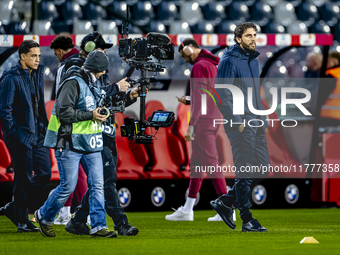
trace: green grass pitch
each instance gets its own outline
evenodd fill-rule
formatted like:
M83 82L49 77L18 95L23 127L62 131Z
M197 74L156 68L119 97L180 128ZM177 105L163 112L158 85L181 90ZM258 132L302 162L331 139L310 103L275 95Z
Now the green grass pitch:
M237 226L235 230L231 230L222 222L207 222L207 218L215 215L213 211L195 211L194 222L170 222L163 219L168 212L157 212L127 213L130 223L138 227L141 233L134 237L121 237L109 239L101 238L93 238L86 236L78 236L67 233L62 226L54 226L58 237L52 238L45 238L39 233L16 233L16 227L4 216L0 216L0 254L23 254L42 255L59 254L63 255L70 254L78 255L93 254L169 254L173 255L180 254L258 254L262 255L269 254L319 254L340 254L340 209L334 208L330 209L298 209L276 210L252 210L255 217L268 229L268 233L241 233L242 224L239 216L236 222ZM320 244L301 244L299 243L305 236L312 236L318 240ZM109 229L113 228L112 220L107 217Z

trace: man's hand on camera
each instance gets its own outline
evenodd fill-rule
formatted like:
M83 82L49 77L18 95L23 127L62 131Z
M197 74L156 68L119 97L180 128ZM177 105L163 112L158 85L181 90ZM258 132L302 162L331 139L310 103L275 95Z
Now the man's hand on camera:
M140 96L141 87L139 86L134 88L130 91L130 99L133 100L138 97ZM148 88L146 88L146 95L148 92Z
M188 128L185 135L185 139L186 141L190 141L194 140L194 126L188 126Z
M125 78L119 81L118 84L120 88L120 92L124 92L126 93L128 88L131 86L126 80L127 78L126 76Z
M97 108L93 111L93 118L94 120L98 120L98 121L102 122L106 121L106 115L102 115L100 114L100 110L101 108L99 107Z

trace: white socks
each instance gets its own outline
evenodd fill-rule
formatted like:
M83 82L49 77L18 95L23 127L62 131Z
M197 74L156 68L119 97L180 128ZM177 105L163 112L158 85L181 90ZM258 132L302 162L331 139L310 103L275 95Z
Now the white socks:
M61 215L65 217L71 214L71 207L69 206L65 206L61 208L60 213Z
M186 201L184 205L183 209L185 212L189 212L193 211L193 208L195 204L196 200L196 198L193 198L187 197Z

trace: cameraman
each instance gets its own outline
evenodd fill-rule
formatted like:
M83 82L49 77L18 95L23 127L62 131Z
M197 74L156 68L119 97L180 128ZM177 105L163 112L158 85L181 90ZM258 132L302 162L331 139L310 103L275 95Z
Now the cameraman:
M116 237L115 231L108 231L106 224L106 212L104 207L105 203L103 188L103 173L101 153L103 146L101 127L101 122L106 121L106 116L99 113L98 103L101 97L102 92L100 78L106 71L108 67L108 60L105 54L99 51L95 51L90 54L84 64L84 68L73 68L72 72L66 73L59 88L46 135L44 146L56 149L55 155L57 159L60 182L59 186L52 193L42 207L35 212L35 217L39 225L42 235L46 237L55 237L55 233L52 225L55 217L70 195L74 190L76 186L78 177L78 167L80 160L88 177L88 181L90 196L91 237Z
M138 234L138 229L128 223L128 219L123 208L120 207L118 194L116 189L117 175L117 153L115 139L114 114L108 121L104 123L103 134L103 145L104 147L102 153L104 173L104 181L105 207L107 212L114 222L118 235L127 236L133 236ZM87 215L89 214L89 193L87 192L84 196L82 203L79 207L74 217L70 220L65 229L67 231L74 234L89 235L89 229L86 224ZM98 32L91 33L82 39L80 56L79 58L70 60L65 66L66 70L67 70L73 66L81 66L89 53L87 48L89 42L95 42L95 47L94 48L105 52L105 49L112 47L112 44L107 44ZM126 93L127 102L125 102L125 106L128 106L135 102L139 94L139 88L135 88ZM127 82L124 79L118 83L120 86L120 91L125 93L127 88L123 89ZM109 86L109 79L107 73L101 77L101 78L106 85ZM121 93L117 93L113 99L114 100L118 100Z

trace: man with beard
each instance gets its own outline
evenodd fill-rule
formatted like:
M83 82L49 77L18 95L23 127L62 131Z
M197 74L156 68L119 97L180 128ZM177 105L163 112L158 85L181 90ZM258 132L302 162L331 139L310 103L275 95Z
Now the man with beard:
M252 88L252 104L255 109L260 110L265 110L261 103L259 71L259 64L257 58L260 54L256 50L256 37L257 29L254 24L247 22L237 26L234 32L236 44L227 49L224 53L217 71L216 84L225 84L234 85L242 91L244 96L244 115L233 115L233 97L231 91L225 88L216 89L221 99L222 105L218 104L223 117L229 122L224 127L231 144L234 164L236 168L235 177L235 183L232 189L227 194L210 203L212 207L220 215L223 220L231 229L235 229L236 226L233 220L233 206L239 209L241 218L243 222L242 231L247 232L266 232L267 230L257 220L253 218L250 211L251 203L250 199L251 187L255 173L249 172L242 172L242 167L263 166L269 166L270 162L268 152L265 131L267 125L265 116L257 116L250 111L248 105L248 88ZM257 121L252 121L251 127L247 121L257 119Z

